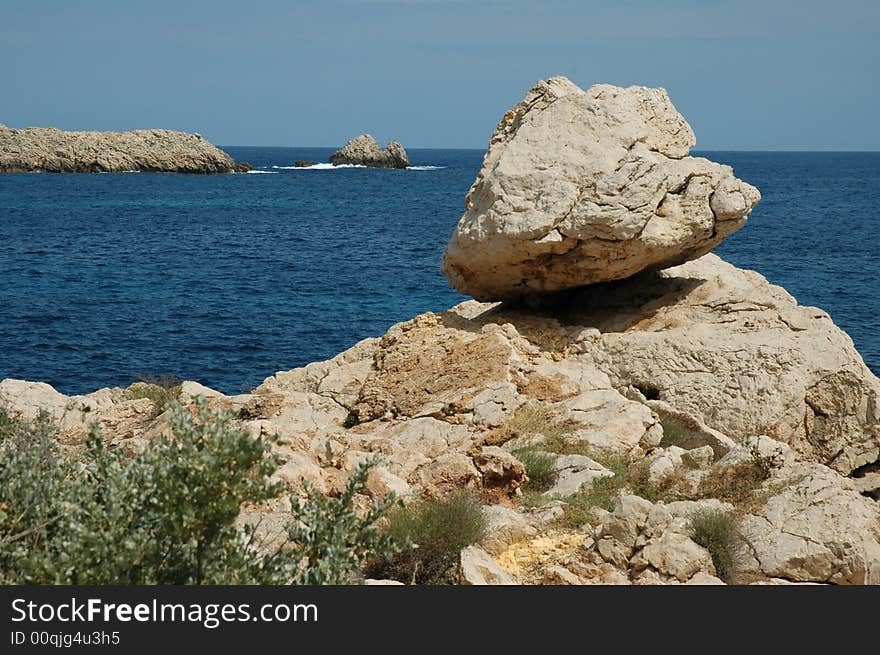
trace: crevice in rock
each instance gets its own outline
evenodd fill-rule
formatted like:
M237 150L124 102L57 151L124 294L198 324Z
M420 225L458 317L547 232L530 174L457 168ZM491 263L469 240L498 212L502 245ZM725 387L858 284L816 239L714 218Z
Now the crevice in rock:
M647 400L660 400L661 390L656 385L634 383L632 386L638 390Z

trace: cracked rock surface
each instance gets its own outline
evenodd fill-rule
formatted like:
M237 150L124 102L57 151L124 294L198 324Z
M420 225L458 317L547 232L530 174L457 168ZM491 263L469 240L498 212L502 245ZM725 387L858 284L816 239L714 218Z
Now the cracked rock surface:
M742 225L761 197L757 189L733 176L731 167L687 155L696 140L690 127L673 106L665 90L640 87L621 88L600 83L584 91L562 76L537 83L527 96L501 119L492 137L478 177L466 196L466 209L447 246L441 268L452 286L462 293L483 301L502 300L624 278L647 269L661 269L701 257Z

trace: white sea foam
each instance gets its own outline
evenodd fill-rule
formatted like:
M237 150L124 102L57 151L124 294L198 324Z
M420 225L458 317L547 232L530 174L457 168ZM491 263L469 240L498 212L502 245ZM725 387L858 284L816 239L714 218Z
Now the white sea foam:
M356 168L368 168L368 166L348 164L335 165L328 163L316 163L315 165L303 167L291 166L279 166L275 165L271 166L272 169L285 170L330 170ZM423 171L438 170L446 168L445 166L437 166L426 165L422 166L408 166L405 170Z
M335 165L328 163L318 163L314 165L302 167L292 166L280 166L274 165L270 168L282 170L330 170L352 168L367 168L366 166L349 164Z
M257 170L250 170L246 172L248 173L246 174L277 174L277 171Z

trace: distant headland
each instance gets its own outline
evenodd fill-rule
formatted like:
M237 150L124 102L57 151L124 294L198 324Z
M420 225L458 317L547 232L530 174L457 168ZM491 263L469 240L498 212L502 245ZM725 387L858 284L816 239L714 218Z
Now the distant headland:
M204 139L201 135L160 129L140 130L121 132L77 131L64 131L54 128L40 128L12 129L0 123L0 173L46 172L67 173L124 172L169 172L199 174L245 172L252 167L246 162L237 162L226 153Z

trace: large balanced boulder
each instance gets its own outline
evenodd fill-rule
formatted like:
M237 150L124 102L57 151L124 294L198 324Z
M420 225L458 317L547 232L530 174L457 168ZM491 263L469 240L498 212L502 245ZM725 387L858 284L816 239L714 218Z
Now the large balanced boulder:
M410 162L407 153L401 144L396 141L390 141L384 149L380 148L375 139L370 134L362 134L351 139L340 149L331 155L329 160L332 165L354 165L381 168L388 168L403 169L409 166Z
M687 155L695 140L692 130L672 104L665 90L640 87L621 88L603 84L583 90L562 76L537 83L527 96L501 119L491 139L480 171L466 198L466 209L445 251L442 269L454 289L480 300L503 300L625 278L647 269L664 269L702 256L741 226L760 198L758 190L734 177L731 167Z
M237 164L229 155L205 140L201 135L157 129L120 132L75 131L67 132L52 128L13 129L0 125L0 173L33 172L126 172L130 171L196 173L221 173L244 172L252 168L245 162Z

